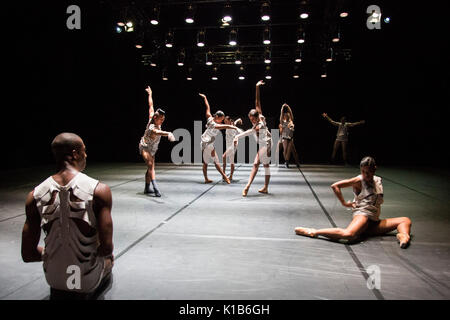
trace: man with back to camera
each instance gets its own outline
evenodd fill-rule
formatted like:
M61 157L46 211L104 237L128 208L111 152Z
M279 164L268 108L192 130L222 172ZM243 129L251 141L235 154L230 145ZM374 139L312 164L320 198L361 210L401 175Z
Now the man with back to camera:
M111 215L112 197L110 187L82 173L86 165L86 148L82 140L78 135L71 133L61 133L55 137L51 145L52 150L57 166L57 172L48 178L28 194L26 201L26 220L23 228L21 253L24 262L30 262L43 261L43 268L47 282L50 286L50 299L67 298L89 298L104 283L109 280L114 262L112 237L113 233L113 224ZM42 227L46 236L44 240L45 247L38 246Z

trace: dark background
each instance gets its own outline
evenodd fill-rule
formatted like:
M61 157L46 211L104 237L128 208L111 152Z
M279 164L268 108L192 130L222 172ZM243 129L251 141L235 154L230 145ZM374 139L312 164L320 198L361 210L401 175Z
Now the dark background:
M2 169L25 167L52 162L50 144L55 135L64 131L77 133L84 139L88 152L88 161L142 161L138 152L138 143L148 119L146 85L152 85L155 107L163 107L167 113L163 129L170 131L180 128L192 129L194 119L205 122L203 101L198 97L199 91L207 94L213 111L220 109L233 116L245 117L244 128L250 127L246 114L254 105L254 88L257 81L263 78L263 67L249 66L245 82L237 80L234 66L222 66L219 81L212 81L205 76L201 65L194 72L194 82L172 72L169 81L161 81L160 70L141 65L141 51L135 48L131 36L115 33L115 6L132 2L74 1L52 2L17 2L5 11L13 21L4 25L3 50L9 56L4 61L4 75L8 84L2 100ZM449 162L447 133L448 119L446 113L449 101L448 58L448 23L446 1L431 1L416 3L409 1L377 1L355 1L350 11L350 31L343 35L352 51L352 60L331 65L326 79L321 79L316 64L305 61L300 79L292 79L288 66L273 67L273 76L261 90L262 106L270 128L277 128L281 103L288 102L293 109L296 122L295 142L303 163L320 163L329 161L337 129L322 118L321 113L326 111L335 121L345 114L349 121L367 120L365 125L350 129L350 160L356 164L362 156L371 155L381 164L446 166ZM367 30L365 9L372 4L380 5L384 16L391 16L391 24L382 23L382 30ZM81 30L67 30L66 25L66 7L74 3L81 7ZM162 139L156 161L169 162L172 144Z

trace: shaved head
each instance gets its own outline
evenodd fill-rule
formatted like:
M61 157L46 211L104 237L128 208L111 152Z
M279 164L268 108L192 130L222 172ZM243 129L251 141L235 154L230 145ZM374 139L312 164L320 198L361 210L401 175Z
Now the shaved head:
M52 151L56 160L58 163L65 160L69 160L73 155L73 151L80 152L84 145L83 140L77 135L73 133L61 133L55 137L51 145Z

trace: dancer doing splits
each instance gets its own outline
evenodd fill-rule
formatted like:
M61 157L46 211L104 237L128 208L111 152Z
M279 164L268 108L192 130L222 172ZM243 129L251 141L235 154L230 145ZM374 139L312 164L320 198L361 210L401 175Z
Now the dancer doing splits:
M345 229L339 228L315 229L311 228L299 227L295 228L296 234L304 236L313 237L322 236L333 240L346 239L350 241L354 241L361 236L370 236L383 235L394 230L398 231L396 236L401 248L406 248L410 241L411 220L406 217L389 218L380 220L379 218L381 205L383 202L383 192L382 179L374 175L376 168L375 160L370 157L366 157L361 160L360 166L361 174L353 178L336 182L331 186L335 194L344 207L352 208L353 214L353 218L351 222ZM354 201L345 201L340 188L352 187L354 192Z
M240 138L253 134L256 140L259 145L259 149L255 157L252 170L247 184L242 192L242 196L247 196L250 187L258 171L260 163L262 162L265 170L265 182L263 188L257 190L261 193L268 193L268 188L270 180L270 163L272 140L270 131L268 130L265 118L262 114L262 111L260 99L260 86L266 84L261 80L256 84L255 103L255 109L251 109L248 115L253 127L245 132L239 134L233 139L236 147Z
M152 91L149 85L146 89L148 94L149 114L149 120L144 133L139 144L139 151L148 167L145 176L145 187L144 192L145 194L154 193L156 197L161 197L161 194L156 182L155 175L155 155L157 151L161 136L167 136L170 141L175 141L173 133L161 130L161 126L165 119L165 112L161 109L158 108L155 113L153 105ZM152 190L150 187L150 182L152 185Z

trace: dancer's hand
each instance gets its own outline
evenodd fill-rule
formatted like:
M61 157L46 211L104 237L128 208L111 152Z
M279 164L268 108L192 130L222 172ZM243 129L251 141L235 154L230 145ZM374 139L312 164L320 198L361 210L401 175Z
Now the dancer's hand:
M168 136L168 140L172 142L174 142L176 140L172 132L169 132Z
M149 85L145 90L145 92L146 90L148 94L151 95L152 93L152 91Z
M199 94L202 98L206 99L206 96L203 94L199 93Z
M235 147L238 145L238 139L234 138L233 142Z
M343 203L344 206L350 208L356 208L356 206L355 202L351 201L346 201L348 202Z
M262 81L264 80L261 80L257 82L256 86L258 87L262 85L264 85L266 84Z
M323 117L327 117L327 113L322 113L322 115Z

